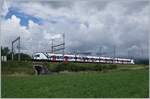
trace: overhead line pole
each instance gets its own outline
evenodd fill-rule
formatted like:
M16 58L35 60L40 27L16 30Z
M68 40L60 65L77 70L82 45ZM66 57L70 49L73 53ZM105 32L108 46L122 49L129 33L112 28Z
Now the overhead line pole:
M141 49L141 58L144 58L144 52L142 46Z
M13 41L12 43L12 61L14 60L14 56L13 53L14 55L13 48Z
M12 62L14 59L14 51L13 44L18 41L19 41L18 48L18 59L20 62L20 36L18 37L13 41L12 42Z
M130 55L129 49L128 51L128 58L131 58Z
M63 62L64 60L65 48L65 34L63 32Z
M18 61L20 61L20 38L19 36L19 41L18 52Z
M100 56L102 56L102 47L101 45L99 51L100 49Z
M62 34L62 37L61 37L63 41L62 41L62 43L56 45L54 45L54 39L52 39L52 44L51 45L52 45L51 48L52 51L51 52L54 53L56 51L62 50L63 60L64 60L64 54L65 54L65 33ZM61 46L62 48L59 48ZM58 48L58 49L57 49Z
M62 50L63 60L64 61L64 55L65 55L65 33L62 34L62 37L61 37L63 41L62 41L62 43L56 45L54 45L54 39L51 39L52 40L52 44L51 44L52 46L51 46L51 51L53 54L55 51L59 51ZM59 48L61 46L62 48ZM58 49L57 49L58 48Z
M54 53L54 48L53 43L54 39L52 39L52 44L51 49L52 51L50 52Z
M116 51L116 46L114 44L114 57L113 55L114 59L114 63L115 63Z

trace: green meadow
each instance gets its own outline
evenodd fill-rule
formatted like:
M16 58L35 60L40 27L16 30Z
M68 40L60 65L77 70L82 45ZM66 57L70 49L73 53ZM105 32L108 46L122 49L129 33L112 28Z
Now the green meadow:
M52 97L63 98L67 98L71 97L78 98L87 98L85 97L92 98L100 98L104 97L113 98L120 98L118 97L125 98L129 97L132 98L141 98L148 97L149 91L149 85L148 80L149 82L148 75L148 70L131 70L127 71L115 71L104 73L100 72L88 72L68 73L54 74L50 75L32 76L2 76L2 97L7 97L7 98L11 97L18 98L24 97L29 98L27 97L34 98L38 98L43 97L48 98Z

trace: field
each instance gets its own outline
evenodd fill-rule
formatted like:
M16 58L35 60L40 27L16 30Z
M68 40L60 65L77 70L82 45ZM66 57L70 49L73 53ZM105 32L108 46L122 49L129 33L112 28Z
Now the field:
M30 76L26 75L22 76L2 76L2 97L8 97L6 98L13 97L19 97L17 98L26 97L38 98L41 97L58 97L56 98L64 97L62 98L71 97L77 97L75 98L81 97L79 98L88 97L94 97L92 98L101 97L99 98L106 97L115 97L117 98L122 97L128 98L126 97L134 98L138 97L136 98L148 97L149 92L148 89L148 70L146 69L142 69L138 70L118 71L113 71L105 73L101 72L87 72L69 73L65 73L39 76L33 76L35 75Z

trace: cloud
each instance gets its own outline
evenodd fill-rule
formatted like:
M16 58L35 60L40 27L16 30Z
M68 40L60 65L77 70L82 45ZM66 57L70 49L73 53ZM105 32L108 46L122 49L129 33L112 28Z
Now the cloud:
M143 47L144 52L146 53L144 57L148 57L148 6L147 1L138 1L134 0L132 1L81 1L77 2L73 1L72 2L68 1L55 1L31 2L33 1L27 2L11 2L10 7L13 8L13 7L19 9L15 11L17 11L43 20L43 24L36 24L31 18L28 22L28 26L26 27L20 25L20 21L23 20L14 15L9 19L5 20L5 18L2 22L3 40L2 40L4 45L10 45L12 40L19 34L16 33L21 33L22 41L23 46L26 51L32 53L36 51L50 51L51 38L61 39L61 34L65 33L66 37L65 42L66 40L66 51L76 51L74 50L82 51L89 51L98 52L100 47L103 47L103 51L107 53L109 56L113 55L113 47L116 46L118 52L117 53L118 56L127 56L128 49L132 52L137 51ZM138 56L137 54L134 55Z
M19 36L20 36L20 35L24 37L22 38L21 39L25 41L29 39L30 37L30 32L25 28L27 27L21 26L20 25L20 19L18 18L14 15L10 18L12 19L4 20L6 21L2 20L1 27L2 38L1 39L2 45L9 46L10 47L11 46L11 42Z

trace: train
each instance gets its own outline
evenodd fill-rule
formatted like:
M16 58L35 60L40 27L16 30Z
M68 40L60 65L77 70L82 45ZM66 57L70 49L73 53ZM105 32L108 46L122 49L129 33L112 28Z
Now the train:
M46 60L44 61L57 62L75 62L90 63L100 63L115 64L135 64L134 61L134 59L121 58L117 57L116 58L112 57L106 57L98 56L84 55L68 54L58 54L43 52L36 52L38 53L34 53L32 56L33 61L34 60L41 61L39 60L43 61Z

